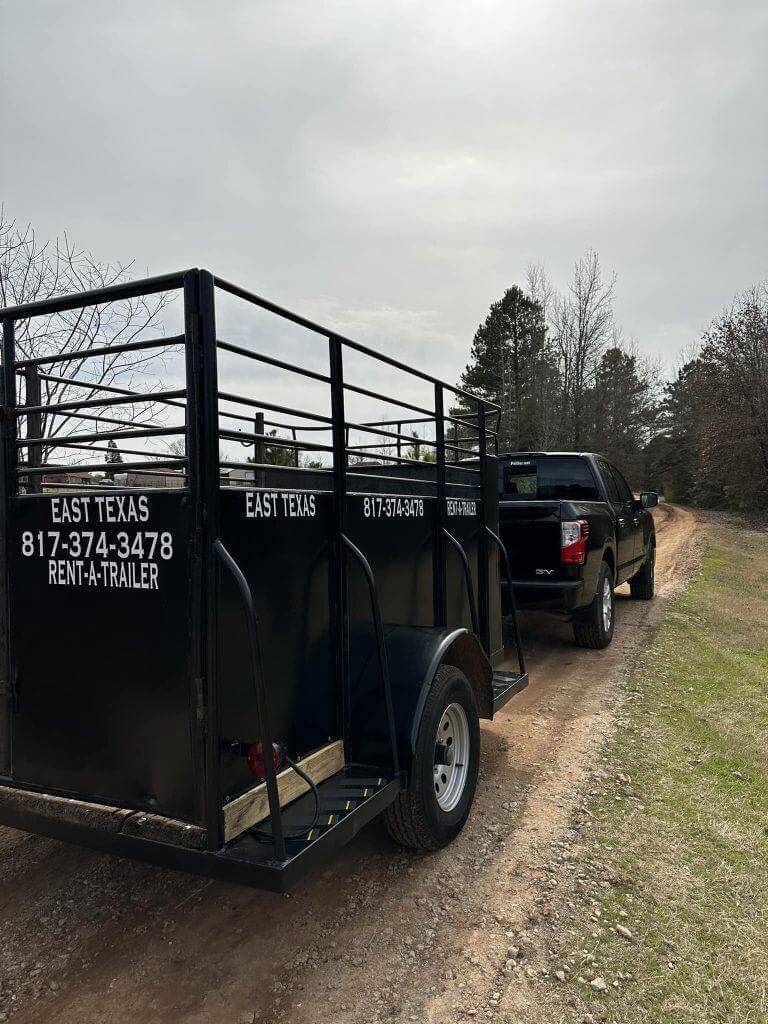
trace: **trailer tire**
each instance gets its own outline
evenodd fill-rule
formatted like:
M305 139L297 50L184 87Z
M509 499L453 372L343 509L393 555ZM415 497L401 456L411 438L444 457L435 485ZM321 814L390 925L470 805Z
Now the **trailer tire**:
M450 843L459 833L467 820L475 794L479 765L480 739L479 716L475 694L465 674L453 666L444 664L439 667L422 710L408 784L384 813L385 828L392 839L406 847L425 851L436 850ZM453 758L450 764L437 760L438 757ZM457 750L460 761L452 754ZM438 742L438 738L444 738L446 743Z
M608 563L603 560L598 578L597 592L592 602L574 618L572 624L575 641L581 647L596 649L602 649L608 647L613 637L615 616L614 575Z
M650 543L647 556L641 568L630 580L630 590L632 599L649 600L654 597L655 589L655 566L656 548L655 543Z

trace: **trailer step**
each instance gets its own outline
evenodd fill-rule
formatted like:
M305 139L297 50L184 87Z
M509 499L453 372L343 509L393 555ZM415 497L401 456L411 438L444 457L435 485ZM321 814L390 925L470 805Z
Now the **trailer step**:
M286 862L275 862L269 821L248 830L213 855L220 866L215 874L278 891L287 890L300 877L331 857L368 823L394 801L403 784L402 778L369 766L350 765L318 785L320 811L315 822L315 799L310 791L283 809L282 821L286 842Z
M283 825L287 838L289 851L292 843L306 844L315 841L350 815L356 812L392 781L392 777L368 772L353 767L348 770L343 770L318 786L320 805L317 815L314 796L309 792L283 811ZM252 834L263 841L271 841L271 830L267 821L263 826L251 830Z
M493 709L495 715L511 698L526 688L529 682L528 674L495 670L492 681L493 695Z

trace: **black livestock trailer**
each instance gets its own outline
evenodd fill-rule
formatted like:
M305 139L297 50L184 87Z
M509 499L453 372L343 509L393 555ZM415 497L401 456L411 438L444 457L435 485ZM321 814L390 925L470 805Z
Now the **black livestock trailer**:
M501 575L512 578L498 533L496 407L202 271L192 270L0 310L3 327L3 395L0 482L0 822L16 828L187 870L281 891L382 813L390 835L409 847L434 850L453 839L469 815L479 767L479 718L489 718L527 683L515 619L508 624L511 648L502 644ZM180 330L126 335L120 312L159 299L161 319L177 309ZM232 334L221 331L220 312L233 316Z

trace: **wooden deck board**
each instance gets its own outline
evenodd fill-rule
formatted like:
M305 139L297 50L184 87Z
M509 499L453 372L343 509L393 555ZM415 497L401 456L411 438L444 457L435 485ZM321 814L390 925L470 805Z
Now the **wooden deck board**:
M229 841L248 829L269 817L269 809L265 782L261 783L223 806L225 843ZM319 749L298 762L298 766L317 784L344 769L344 755L342 741L336 741ZM278 774L278 786L281 808L309 791L309 785L289 766Z

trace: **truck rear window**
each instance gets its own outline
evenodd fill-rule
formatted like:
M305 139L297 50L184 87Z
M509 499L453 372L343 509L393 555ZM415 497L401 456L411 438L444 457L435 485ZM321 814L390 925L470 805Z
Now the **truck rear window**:
M501 500L571 500L596 501L601 499L589 465L582 458L566 456L549 456L527 459L520 457L502 463Z

